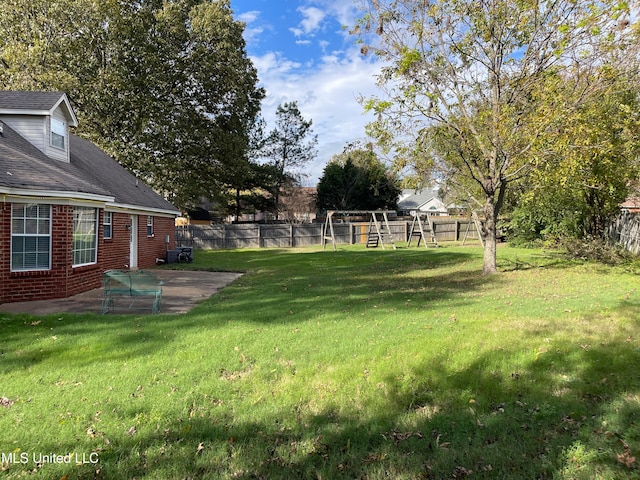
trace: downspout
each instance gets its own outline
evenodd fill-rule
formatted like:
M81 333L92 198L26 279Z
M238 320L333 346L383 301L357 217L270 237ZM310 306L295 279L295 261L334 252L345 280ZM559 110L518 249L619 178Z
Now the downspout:
M4 256L8 256L10 261L10 252L7 252L5 234L5 221L4 217L7 204L6 205L7 194L2 194L2 212L0 224L0 258L4 260ZM8 283L8 273L3 267L0 271L0 304L5 303L6 287L5 287ZM4 265L4 263L0 261L0 265ZM9 250L10 248L10 238L9 240ZM10 262L8 266L10 268Z

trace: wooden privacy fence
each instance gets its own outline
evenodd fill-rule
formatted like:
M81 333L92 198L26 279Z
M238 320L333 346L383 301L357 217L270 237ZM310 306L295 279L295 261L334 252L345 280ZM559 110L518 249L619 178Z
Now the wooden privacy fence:
M314 223L312 224L235 224L189 225L176 227L176 243L178 247L187 246L199 249L226 249L247 248L294 247L322 245L324 234L324 223ZM458 241L480 241L474 222L466 218L448 217L432 217L437 242ZM337 244L367 244L368 222L348 222L346 223L334 223L333 227ZM411 229L411 221L389 221L389 226L395 242L406 242Z
M621 244L624 248L634 254L640 254L640 214L629 212L622 212L617 218L609 227L607 233L610 241Z

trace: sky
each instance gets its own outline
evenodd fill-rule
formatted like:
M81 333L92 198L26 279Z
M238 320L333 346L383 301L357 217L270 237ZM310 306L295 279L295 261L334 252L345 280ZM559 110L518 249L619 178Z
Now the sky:
M361 14L352 0L230 0L235 18L246 24L244 35L247 45L247 52L257 70L260 84L266 91L266 97L261 106L267 132L275 127L275 112L278 106L295 100L303 117L312 121L313 133L318 136L318 154L315 161L306 168L307 177L302 185L315 186L329 160L334 155L342 152L348 143L366 140L364 126L374 118L365 112L357 98L381 94L375 85L374 75L380 71L375 58L363 56L354 36L347 33Z

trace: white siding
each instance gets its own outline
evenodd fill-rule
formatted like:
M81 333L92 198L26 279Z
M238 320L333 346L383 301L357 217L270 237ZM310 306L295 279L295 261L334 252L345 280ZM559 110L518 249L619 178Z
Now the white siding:
M47 153L47 148L48 136L47 132L48 128L48 118L44 116L18 115L7 115L2 117L2 121L8 125L32 144L45 153Z
M1 120L8 125L41 151L51 158L69 163L70 162L69 149L69 119L65 114L63 110L59 107L53 113L53 117L64 122L67 126L67 134L65 138L65 150L51 146L50 139L51 134L50 117L44 115L40 116L36 115L2 115Z

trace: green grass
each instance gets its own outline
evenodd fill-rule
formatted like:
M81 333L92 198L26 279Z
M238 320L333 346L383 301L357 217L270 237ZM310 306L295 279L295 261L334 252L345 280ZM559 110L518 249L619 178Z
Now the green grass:
M58 315L43 317L1 315L0 372L0 451L4 456L0 478L168 478L361 478L374 479L511 478L604 479L640 477L640 299L637 264L614 267L566 260L556 253L503 247L499 251L500 275L482 277L479 248L372 250L346 246L336 252L311 249L196 252L196 261L186 268L243 271L247 274L185 315ZM34 464L33 455L71 453L88 462Z

